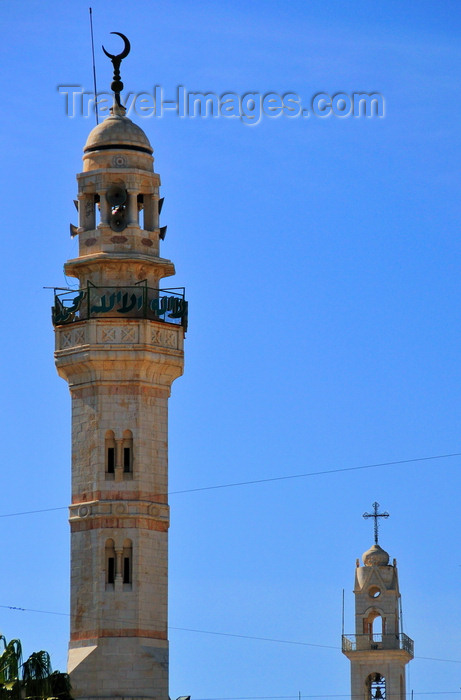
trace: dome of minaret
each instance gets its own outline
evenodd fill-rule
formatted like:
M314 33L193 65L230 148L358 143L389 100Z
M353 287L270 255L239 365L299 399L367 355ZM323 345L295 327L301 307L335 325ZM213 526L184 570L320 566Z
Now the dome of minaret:
M125 109L115 103L111 109L108 117L91 131L85 144L83 158L84 164L83 171L87 171L113 168L135 168L152 172L153 164L153 149L145 133L140 127L125 116Z
M371 548L366 551L362 556L363 562L365 566L384 566L388 565L389 561L389 554L384 550L377 544L374 544Z
M127 37L119 32L111 32L124 40L124 49L117 55L110 54L103 46L103 51L113 64L114 71L111 89L114 94L114 104L110 110L110 114L102 123L97 125L90 133L84 148L84 172L112 168L134 168L152 171L153 157L153 149L144 131L126 116L126 110L121 101L121 92L124 86L120 74L120 66L122 61L130 53L130 43Z
M84 148L85 153L93 152L99 150L113 150L125 149L151 154L153 153L153 149L146 135L142 129L123 114L124 110L112 108L111 113L107 118L93 129L90 133Z

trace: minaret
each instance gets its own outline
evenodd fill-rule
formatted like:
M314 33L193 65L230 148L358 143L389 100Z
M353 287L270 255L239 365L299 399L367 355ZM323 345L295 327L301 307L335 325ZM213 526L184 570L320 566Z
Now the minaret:
M389 565L389 555L378 544L378 517L388 517L388 513L378 514L379 503L374 503L374 514L363 516L375 518L375 544L363 554L363 567L357 559L354 591L355 599L355 634L342 636L342 651L351 661L351 700L406 700L405 666L413 657L413 641L401 631L400 597L396 559Z
M118 56L110 56L114 64L114 105L109 116L92 130L84 147L83 172L77 176L79 226L70 228L79 238L79 256L65 263L65 274L78 279L78 290L56 290L53 311L56 340L55 360L59 375L68 381L72 402L72 504L70 508L71 546L71 623L68 666L75 698L152 698L168 700L167 581L167 537L169 518L167 499L167 415L171 384L183 372L183 343L188 312L183 289L159 289L160 280L175 273L172 261L159 257L159 240L164 239L165 229L158 226L162 201L159 197L160 176L153 171L153 150L144 132L127 117L120 101L120 62L129 52L129 41L121 34L126 49Z

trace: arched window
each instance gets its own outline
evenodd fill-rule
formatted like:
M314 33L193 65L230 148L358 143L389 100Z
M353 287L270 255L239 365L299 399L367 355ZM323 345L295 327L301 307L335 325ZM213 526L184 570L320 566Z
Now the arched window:
M124 474L132 473L133 469L133 441L132 432L129 430L125 430L123 433L123 442L122 446L123 458L123 470Z
M123 584L131 587L132 581L132 541L128 539L123 542L122 562L122 566Z
M366 680L367 700L386 700L386 685L385 678L378 672L370 674Z
M106 589L113 590L115 582L116 570L116 560L115 545L113 539L107 539L105 547L105 577Z
M372 631L373 635L377 635L381 636L384 632L384 622L382 617L380 614L376 614L372 621Z
M376 641L382 641L382 635L385 634L385 621L381 615L377 610L372 610L369 614L363 621L363 633L368 635Z
M115 435L112 430L107 430L105 438L105 471L107 475L115 475L116 457L116 448Z

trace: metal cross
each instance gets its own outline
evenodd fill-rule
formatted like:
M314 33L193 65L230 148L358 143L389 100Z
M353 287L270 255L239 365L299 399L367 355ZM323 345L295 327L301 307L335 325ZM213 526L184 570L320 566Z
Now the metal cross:
M375 502L371 505L373 505L374 512L370 514L371 513L364 513L362 517L366 519L370 518L374 518L374 536L375 544L378 545L378 518L389 518L389 512L380 513L378 512L379 506L379 502Z

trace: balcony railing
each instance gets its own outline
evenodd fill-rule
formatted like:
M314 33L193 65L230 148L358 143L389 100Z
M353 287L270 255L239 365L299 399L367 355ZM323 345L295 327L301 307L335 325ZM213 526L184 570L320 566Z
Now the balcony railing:
M157 289L138 284L133 286L101 287L89 285L84 289L77 290L61 289L55 288L54 305L52 309L52 320L54 325L63 325L93 318L143 318L181 325L187 331L188 303L185 298L185 288Z
M414 653L414 641L405 634L402 633L398 634L382 634L342 635L342 651L346 653L348 652L378 650L388 650L397 649L404 650L413 657Z

